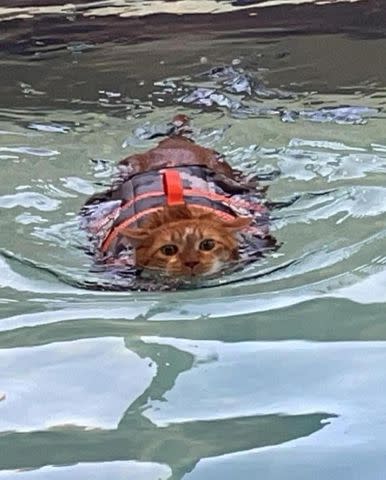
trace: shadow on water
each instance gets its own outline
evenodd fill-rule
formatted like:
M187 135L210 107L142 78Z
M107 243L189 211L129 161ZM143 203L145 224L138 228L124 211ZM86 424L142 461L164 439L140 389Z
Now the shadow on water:
M0 460L3 469L38 468L47 465L59 465L84 462L109 462L119 460L136 460L170 465L173 473L169 478L177 480L192 470L201 459L278 444L309 435L320 429L331 416L326 414L301 415L297 416L260 416L187 423L180 425L161 428L155 427L151 422L133 414L124 418L125 426L114 431L93 432L65 430L61 431L5 434L0 440L1 451ZM20 458L16 463L9 460L10 456ZM218 437L227 439L219 444Z
M334 418L334 414L320 413L300 415L260 415L178 423L159 427L143 415L149 407L149 402L163 401L165 393L173 387L179 375L193 367L195 358L190 354L168 346L145 344L139 344L135 347L131 341L129 348L140 356L159 365L158 370L150 385L125 413L115 430L85 430L81 428L74 429L70 425L49 430L26 433L3 433L0 438L0 467L5 470L41 467L45 465L59 465L88 462L111 462L119 460L135 460L143 462L154 462L170 465L172 472L171 479L181 479L202 459L279 444L310 435L328 425L328 420Z

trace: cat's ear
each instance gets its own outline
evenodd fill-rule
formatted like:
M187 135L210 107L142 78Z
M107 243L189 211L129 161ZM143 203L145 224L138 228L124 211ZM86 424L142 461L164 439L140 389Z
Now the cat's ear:
M241 230L249 226L252 220L250 217L237 217L230 221L225 221L221 219L214 213L210 212L199 216L198 219L203 221L207 221L214 222L231 231L236 231Z
M136 246L139 244L149 236L150 232L148 229L142 228L125 228L120 232L124 237L128 238L133 245Z
M211 212L207 213L205 213L198 216L198 220L204 221L215 222L217 221L218 223L218 217L214 214Z
M243 229L249 226L252 220L250 217L238 217L229 222L227 221L223 221L222 220L221 225L228 230L233 231L238 231Z

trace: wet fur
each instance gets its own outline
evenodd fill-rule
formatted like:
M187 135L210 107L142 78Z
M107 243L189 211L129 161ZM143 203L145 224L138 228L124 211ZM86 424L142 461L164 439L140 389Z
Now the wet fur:
M135 247L136 266L143 268L160 271L172 276L182 276L189 277L215 274L231 262L238 260L238 242L235 235L237 231L249 225L249 219L238 218L230 222L222 222L215 214L208 214L196 207L192 208L184 207L167 207L161 212L153 215L141 229L127 229L122 232ZM174 255L165 255L162 251L163 247L172 245L178 250ZM204 242L209 240L215 245L208 251L199 248Z

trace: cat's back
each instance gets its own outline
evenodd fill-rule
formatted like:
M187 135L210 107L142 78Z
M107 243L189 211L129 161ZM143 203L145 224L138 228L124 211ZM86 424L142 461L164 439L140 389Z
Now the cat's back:
M154 148L143 153L130 156L122 160L119 165L123 173L127 173L133 175L151 170L159 170L165 168L171 168L181 166L189 166L196 165L205 167L216 172L232 178L234 177L233 171L230 165L226 163L219 153L214 150L204 147L183 136L173 136L163 140Z

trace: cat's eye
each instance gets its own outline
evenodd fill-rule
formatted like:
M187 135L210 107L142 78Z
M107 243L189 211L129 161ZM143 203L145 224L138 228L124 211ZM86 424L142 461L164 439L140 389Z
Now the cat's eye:
M163 246L160 248L161 253L166 256L171 256L175 255L178 251L178 247L176 245L172 244L168 244Z
M206 239L202 241L199 246L199 249L203 251L208 251L212 250L215 246L215 241L212 239Z

